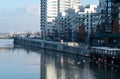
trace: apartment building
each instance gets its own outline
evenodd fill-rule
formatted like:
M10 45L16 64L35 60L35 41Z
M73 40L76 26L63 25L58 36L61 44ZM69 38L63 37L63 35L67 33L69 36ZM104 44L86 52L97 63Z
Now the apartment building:
M95 20L99 17L96 16L97 6L98 5L88 5L84 6L81 6L80 9L79 14L81 17L82 15L84 19L83 23L84 21L86 32L90 34L92 32L90 31L95 31L96 30L97 20Z
M77 10L80 4L80 0L40 0L40 12L41 10L40 17L40 22L41 32L42 36L47 36L52 35L53 27L53 26L55 22L55 18L58 14L59 13L61 12L63 16L64 14L65 16L65 10L69 9L67 8L72 8Z
M81 27L83 24L85 29L85 33L86 33L90 35L92 31L94 32L96 31L96 27L98 22L96 19L99 17L95 15L97 14L96 13L97 5L87 5L85 6L79 6L79 10L77 11L74 10L76 9L67 9L66 11L66 15L64 16L61 14L58 15L60 16L57 16L55 20L54 31L57 31L53 33L55 34L54 35L62 39L69 41L75 41L79 39L80 35L78 34L82 33L77 31L81 31L80 30L84 32L84 30L79 29L84 27Z

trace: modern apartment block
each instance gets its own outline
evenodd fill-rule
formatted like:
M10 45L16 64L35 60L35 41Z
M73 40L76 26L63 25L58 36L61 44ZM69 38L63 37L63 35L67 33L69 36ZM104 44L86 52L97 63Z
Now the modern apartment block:
M42 36L48 36L52 34L53 25L54 25L55 18L58 14L60 11L64 16L65 10L69 9L67 8L72 8L77 10L77 8L78 8L80 4L80 0L40 0L40 12L41 10L40 17L40 22L41 32Z
M103 34L103 32L107 34L109 34L113 33L114 29L113 30L114 26L114 22L116 21L120 21L119 20L115 20L119 17L119 13L120 1L118 0L99 0L99 6L100 20L99 24L100 26L98 28L99 32L102 32Z
M96 23L95 25L96 22L95 21L96 17L94 16L96 12L97 8L97 5L86 5L84 8L84 15L83 15L85 18L84 23L86 27L86 32L90 34L93 29L95 32L96 28Z
M97 28L97 31L94 36L94 41L95 43L93 44L97 45L115 47L120 47L120 0L99 0L99 10L100 14L99 12L100 16L99 21Z
M80 41L80 37L83 36L79 34L81 33L82 34L89 34L90 36L91 32L95 32L96 31L96 27L98 22L96 19L97 18L96 13L97 5L87 5L85 6L79 6L79 7L78 11L73 10L75 9L70 9L66 10L66 15L64 16L61 14L58 15L60 16L57 16L55 20L54 31L55 38L58 38L63 39L69 41Z
M55 20L55 24L53 28L54 34L53 33L55 40L57 38L62 39L68 41L75 41L75 33L78 26L80 26L77 24L81 22L79 21L77 21L77 12L76 14L74 9L67 9L65 12L66 15L65 16L61 14L63 13L59 13L59 14L56 18Z

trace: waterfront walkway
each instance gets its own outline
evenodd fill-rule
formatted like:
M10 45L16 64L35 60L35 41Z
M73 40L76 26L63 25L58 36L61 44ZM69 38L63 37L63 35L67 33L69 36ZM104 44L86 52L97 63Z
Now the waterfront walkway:
M25 38L14 38L14 44L21 44L22 45L34 47L48 49L58 51L69 53L74 54L80 55L87 56L89 55L88 46L84 44L79 44L74 42L70 42L66 43L62 41L63 42L59 42L49 41L37 39Z

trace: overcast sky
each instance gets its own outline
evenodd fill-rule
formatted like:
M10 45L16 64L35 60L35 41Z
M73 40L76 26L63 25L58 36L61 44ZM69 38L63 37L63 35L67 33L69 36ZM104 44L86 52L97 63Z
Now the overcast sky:
M0 32L18 32L33 31L39 31L40 27L39 29L40 25L40 20L39 16L40 18L39 12L40 0L1 0L0 3ZM88 2L95 4L98 3L98 0L82 0L83 4L89 4Z

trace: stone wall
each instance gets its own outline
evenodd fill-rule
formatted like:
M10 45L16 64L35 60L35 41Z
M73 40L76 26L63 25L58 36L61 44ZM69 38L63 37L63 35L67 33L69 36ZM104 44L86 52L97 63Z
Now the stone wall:
M14 44L19 44L23 45L28 46L39 48L49 49L52 50L59 51L67 53L80 55L87 56L89 55L88 48L87 50L87 45L83 47L81 46L70 46L63 44L62 44L59 42L48 41L37 39L23 38L14 38Z

